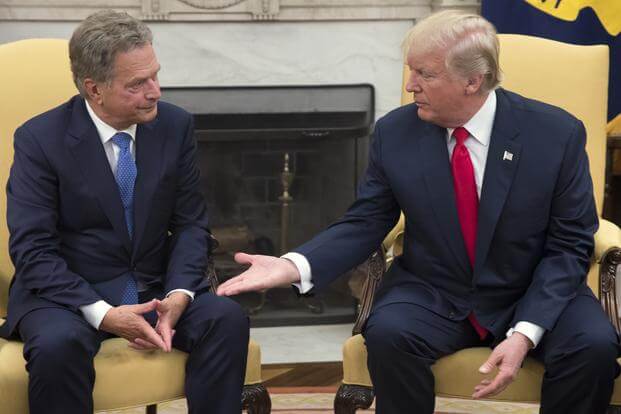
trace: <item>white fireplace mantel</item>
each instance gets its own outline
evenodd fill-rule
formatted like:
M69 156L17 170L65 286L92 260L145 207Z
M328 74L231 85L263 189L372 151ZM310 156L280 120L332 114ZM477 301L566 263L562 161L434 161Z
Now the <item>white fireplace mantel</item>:
M433 10L451 7L456 7L476 10L480 0L89 0L2 0L0 4L0 20L14 20L79 21L95 11L108 8L123 10L141 19L152 21L252 21L260 20L295 21L374 20L412 20L428 14Z
M69 38L80 21L93 12L107 8L126 11L139 18L147 20L154 34L154 45L161 65L160 80L162 86L314 85L365 83L372 84L376 92L376 116L381 116L400 104L403 62L400 47L404 35L414 23L434 11L446 8L457 8L478 11L480 0L0 0L0 44L28 38Z

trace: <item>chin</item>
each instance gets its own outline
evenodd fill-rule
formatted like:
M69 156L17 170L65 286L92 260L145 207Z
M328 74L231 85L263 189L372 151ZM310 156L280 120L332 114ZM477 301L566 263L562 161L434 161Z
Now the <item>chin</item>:
M419 106L417 110L418 117L422 120L427 121L429 121L428 122L432 120L432 116L431 115L428 111L423 108Z
M153 121L156 118L157 114L157 106L156 106L151 110L142 114L141 118L140 123L144 123Z

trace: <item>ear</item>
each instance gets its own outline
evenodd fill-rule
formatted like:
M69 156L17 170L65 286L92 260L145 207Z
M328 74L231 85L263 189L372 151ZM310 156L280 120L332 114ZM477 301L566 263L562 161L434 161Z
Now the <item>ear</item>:
M465 94L467 95L471 95L479 93L484 78L483 74L479 74L477 75L471 75L471 76L467 78L465 88Z
M96 82L90 78L86 78L84 81L84 90L86 94L89 101L101 105L103 102L102 92L101 90L102 84Z

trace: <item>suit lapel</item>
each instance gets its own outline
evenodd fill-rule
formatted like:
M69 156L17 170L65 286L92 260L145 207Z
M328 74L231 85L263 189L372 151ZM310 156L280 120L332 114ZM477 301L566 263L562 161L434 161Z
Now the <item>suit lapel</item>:
M73 108L71 123L68 129L67 144L82 172L89 187L97 198L102 209L108 218L127 251L131 252L131 245L124 216L124 210L120 197L117 185L98 133L86 109L84 99L76 98Z
M440 231L445 239L447 244L457 259L458 264L466 274L471 274L470 265L462 235L457 214L456 204L446 138L446 129L426 123L427 131L420 141L421 149L420 154L424 154L423 160L425 181L432 206Z
M516 138L519 134L517 123L512 112L510 103L504 92L500 88L497 92L497 107L486 164L478 214L477 243L476 247L475 276L485 261L498 219L506 200L520 160L521 145Z
M143 236L152 206L151 201L157 187L161 174L163 163L165 136L161 135L156 127L157 121L157 117L155 121L145 124L138 125L136 135L136 152L137 176L134 194L134 221L135 227L133 241L133 251L135 256Z

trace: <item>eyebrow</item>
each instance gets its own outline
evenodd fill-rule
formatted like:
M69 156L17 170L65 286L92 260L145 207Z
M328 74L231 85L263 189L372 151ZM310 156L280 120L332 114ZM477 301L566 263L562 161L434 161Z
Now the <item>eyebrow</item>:
M143 81L147 79L151 78L151 76L148 76L144 77L135 77L131 79L130 80L127 84L127 85L131 85L137 82ZM158 74L161 69L161 65L158 65L158 67L156 71L155 70L155 74Z

